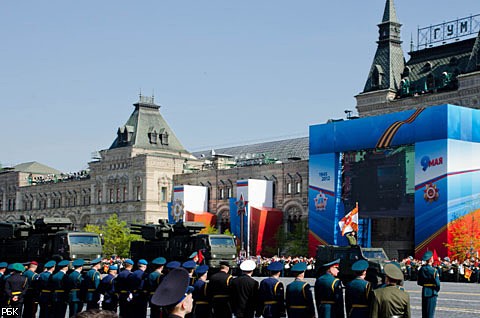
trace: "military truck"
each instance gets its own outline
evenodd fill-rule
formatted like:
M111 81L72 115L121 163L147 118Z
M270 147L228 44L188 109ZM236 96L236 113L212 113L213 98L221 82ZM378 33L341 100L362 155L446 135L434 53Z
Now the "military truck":
M321 271L321 265L340 258L339 278L345 283L355 278L354 273L351 269L352 264L356 261L362 259L368 261L369 265L369 272L376 274L379 280L383 279L384 275L383 268L386 263L390 262L383 248L365 248L358 245L350 246L318 245L316 259L316 270Z
M131 224L131 233L141 235L144 241L135 241L131 243L130 252L132 258L135 259L145 258L150 260L160 256L164 257L168 260L186 261L192 253L196 252L202 255L206 264L213 268L218 268L221 261L225 261L229 263L232 268L236 267L236 247L233 236L221 234L200 234L199 232L206 227L201 222L181 222L174 224L169 224L167 220L159 220L159 224L148 224L144 225L136 224Z
M16 262L25 262L34 260L43 263L51 259L60 260L74 260L78 258L83 258L87 264L92 260L102 255L102 247L100 235L94 233L74 231L72 221L67 218L39 218L34 221L23 216L22 220L0 222L0 259L9 263Z

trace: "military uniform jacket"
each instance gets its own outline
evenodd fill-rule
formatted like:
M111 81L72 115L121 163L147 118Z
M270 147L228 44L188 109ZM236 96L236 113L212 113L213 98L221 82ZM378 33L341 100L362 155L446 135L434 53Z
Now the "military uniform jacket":
M80 289L82 282L82 274L77 271L73 271L68 275L67 282L67 288L69 291L68 298L68 302L81 302L80 295Z
M289 318L308 318L315 317L315 309L310 285L308 283L301 280L295 279L293 282L287 285L286 294L286 303L287 313Z
M440 280L439 275L437 270L430 265L426 265L421 267L418 273L418 278L417 285L423 286L422 291L422 297L431 297L438 296L438 292L440 289Z
M373 291L374 296L372 300L371 318L382 318L394 316L402 316L405 318L411 318L410 305L410 299L408 293L407 293L394 285L390 285L383 288L380 288Z
M50 276L50 279L49 284L50 288L49 288L52 292L52 301L55 302L67 302L68 296L66 288L67 288L67 275L62 271L58 271L58 272Z
M284 293L285 293L283 284L275 278L270 277L265 279L260 283L259 292L259 300L257 312L257 315L262 315L266 318L272 318L283 317L286 315L285 310L285 306L284 301L285 297Z
M37 280L39 277L40 276L36 273L30 270L26 270L22 275L28 279L28 288L26 294L30 295L35 299L37 299L38 295L38 290L36 284L37 284Z
M142 270L139 269L135 271L128 277L127 282L129 288L133 295L133 302L136 303L146 303L148 299L147 297L148 289L147 291L144 285L145 285L145 281L147 277L147 274Z
M149 298L151 298L155 292L155 291L159 285L162 280L164 275L157 271L152 271L148 276L146 281L147 283L147 287L149 294Z
M51 301L52 293L50 286L49 279L50 281L51 272L47 271L45 271L41 273L40 272L39 277L37 282L37 286L39 293L39 303L43 304L47 304Z
M369 307L372 296L371 284L365 280L361 278L357 277L357 278L346 284L345 295L346 310L348 318L354 318L369 317Z
M207 293L207 289L208 285L206 281L198 280L193 284L194 290L192 294L194 302L194 307L193 311L194 313L194 317L199 318L205 318L211 316L211 309Z
M10 305L12 302L21 303L23 302L23 298L27 290L28 286L28 279L20 274L15 273L6 279L5 284L5 294L7 301ZM16 295L17 299L15 302L13 299Z
M111 274L109 274L102 278L99 286L97 290L98 290L99 294L103 294L104 296L104 302L108 304L116 304L118 300L117 294L115 292L115 276Z
M315 285L315 299L317 307L319 318L344 318L344 312L343 293L342 288L341 281L329 273L325 273L316 280Z
M257 308L258 295L259 283L254 279L248 275L242 275L233 280L231 284L231 296L232 312L238 317L247 317L254 318L255 309Z
M121 271L116 278L115 290L118 295L120 300L126 300L130 292L130 289L127 281L129 276L132 274L130 270L126 270Z
M81 288L83 289L81 293L85 295L85 301L88 302L98 302L99 298L99 294L97 291L101 279L100 274L97 270L92 268L85 274L84 281Z
M207 288L207 294L214 311L214 317L231 317L230 295L230 291L229 286L232 280L232 276L222 271L221 271L211 276Z

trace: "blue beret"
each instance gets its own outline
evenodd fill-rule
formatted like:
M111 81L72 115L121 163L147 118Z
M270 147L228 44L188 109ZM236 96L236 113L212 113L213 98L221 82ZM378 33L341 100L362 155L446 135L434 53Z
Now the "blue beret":
M19 272L24 272L25 270L25 266L20 263L16 263L12 264L12 270Z
M165 265L166 263L166 259L163 257L157 257L159 258L155 258L152 262L153 265Z
M156 290L154 294L151 299L151 301L154 305L161 306L166 306L175 305L184 299L186 294L191 293L193 289L189 284L189 280L190 281L188 272L182 268L177 268L171 270L165 277Z
M194 261L191 260L184 262L182 265L183 268L188 269L195 269L196 267L196 263Z
M278 262L273 262L271 263L267 266L267 270L274 272L278 272L283 270L284 266L282 263L277 261Z
M293 272L304 272L307 268L307 264L304 262L300 262L296 264L291 268L292 273Z
M354 271L365 271L368 267L369 265L367 261L365 260L357 260L354 264L353 262L352 269Z
M189 257L189 259L193 259L194 257L198 255L198 253L197 252L193 252Z
M71 263L67 260L63 260L61 261L56 265L59 267L65 267L69 265Z
M51 260L47 262L44 266L46 268L51 268L55 266L56 266L56 262L53 260Z
M148 262L144 259L140 259L138 262L139 265L148 265Z
M0 262L0 268L6 268L8 265L8 263L4 262Z
M425 252L425 253L422 258L423 261L428 261L433 255L432 251L429 251Z
M74 267L78 267L83 266L85 262L84 261L83 259L76 259L76 260L72 262L72 264Z
M209 270L209 266L207 265L201 265L196 268L195 272L198 276L202 276L203 275Z
M134 265L134 262L130 259L126 259L124 262L125 264Z
M166 268L170 269L174 269L177 268L181 266L181 263L177 261L171 261L166 264Z
M12 264L8 264L7 269L8 270L13 270L13 267L14 263L10 263Z
M95 265L101 262L102 260L102 258L100 257L98 258L97 258L91 261L91 265Z
M118 266L116 265L110 265L109 268L109 270L118 270Z
M336 259L336 260L330 262L322 265L322 267L326 268L329 267L336 265L339 265L340 263L340 259Z

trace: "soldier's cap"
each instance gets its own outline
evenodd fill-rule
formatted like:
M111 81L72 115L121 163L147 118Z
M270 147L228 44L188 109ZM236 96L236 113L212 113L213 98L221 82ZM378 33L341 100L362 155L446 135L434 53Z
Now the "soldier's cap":
M144 259L140 259L138 262L139 265L148 265L148 262Z
M189 261L184 262L182 265L183 268L188 269L194 269L196 268L196 264L193 260L189 260Z
M157 288L154 294L151 299L151 301L154 305L161 306L170 306L175 305L179 303L189 294L193 292L193 287L188 285L190 280L188 272L182 268L175 268L168 273L160 284Z
M330 262L322 265L323 268L338 267L339 267L340 261L340 259L336 259L336 260Z
M118 270L118 266L116 265L110 265L108 269L109 270Z
M292 272L300 273L306 271L307 268L307 264L304 262L300 262L293 265L293 267L291 269Z
M71 263L67 260L63 260L61 261L56 265L59 267L66 267Z
M38 262L34 261L32 261L28 263L30 264L28 265L37 265L38 267Z
M163 257L157 257L159 258L155 258L152 262L153 265L165 265L166 263L166 259Z
M220 261L219 265L221 265L225 266L230 267L230 264L226 261Z
M95 265L101 262L102 260L102 258L100 257L97 258L91 261L91 265Z
M7 268L8 264L7 262L0 262L0 268Z
M56 266L56 262L53 260L51 260L47 262L44 266L46 268L51 268Z
M428 261L433 255L432 251L426 251L422 258L422 261Z
M198 276L202 276L203 275L209 270L209 266L207 265L201 265L196 268L195 272Z
M256 263L252 260L244 260L240 265L240 269L243 271L248 272L253 271L256 267Z
M401 269L394 264L393 263L389 263L385 265L384 269L385 275L393 279L398 280L403 280L404 278L403 271L402 273Z
M25 271L25 266L20 263L15 263L11 265L13 266L12 267L11 269L17 272L20 272L21 273Z
M8 270L10 271L14 269L13 268L14 263L10 263L12 264L8 264L7 269Z
M281 272L284 267L282 263L277 261L271 263L267 266L267 270L271 271L272 272Z
M189 257L189 259L193 259L194 257L198 255L198 253L197 252L193 252Z
M181 263L177 261L172 261L168 262L165 266L167 267L165 268L171 269L175 269L180 267L181 265Z
M124 262L125 264L134 265L134 262L130 259L126 259Z
M368 267L369 265L367 261L362 259L363 260L357 260L354 264L353 262L352 269L354 271L365 271Z
M82 259L77 259L73 261L72 264L73 267L80 267L84 265L85 263L86 262Z

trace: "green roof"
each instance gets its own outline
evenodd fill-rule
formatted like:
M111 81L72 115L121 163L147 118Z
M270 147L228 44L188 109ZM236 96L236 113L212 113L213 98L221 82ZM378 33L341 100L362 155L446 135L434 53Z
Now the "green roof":
M28 173L41 174L45 175L50 174L61 174L62 172L56 169L52 168L40 163L33 161L35 162L30 162L19 164L13 167L15 171Z

